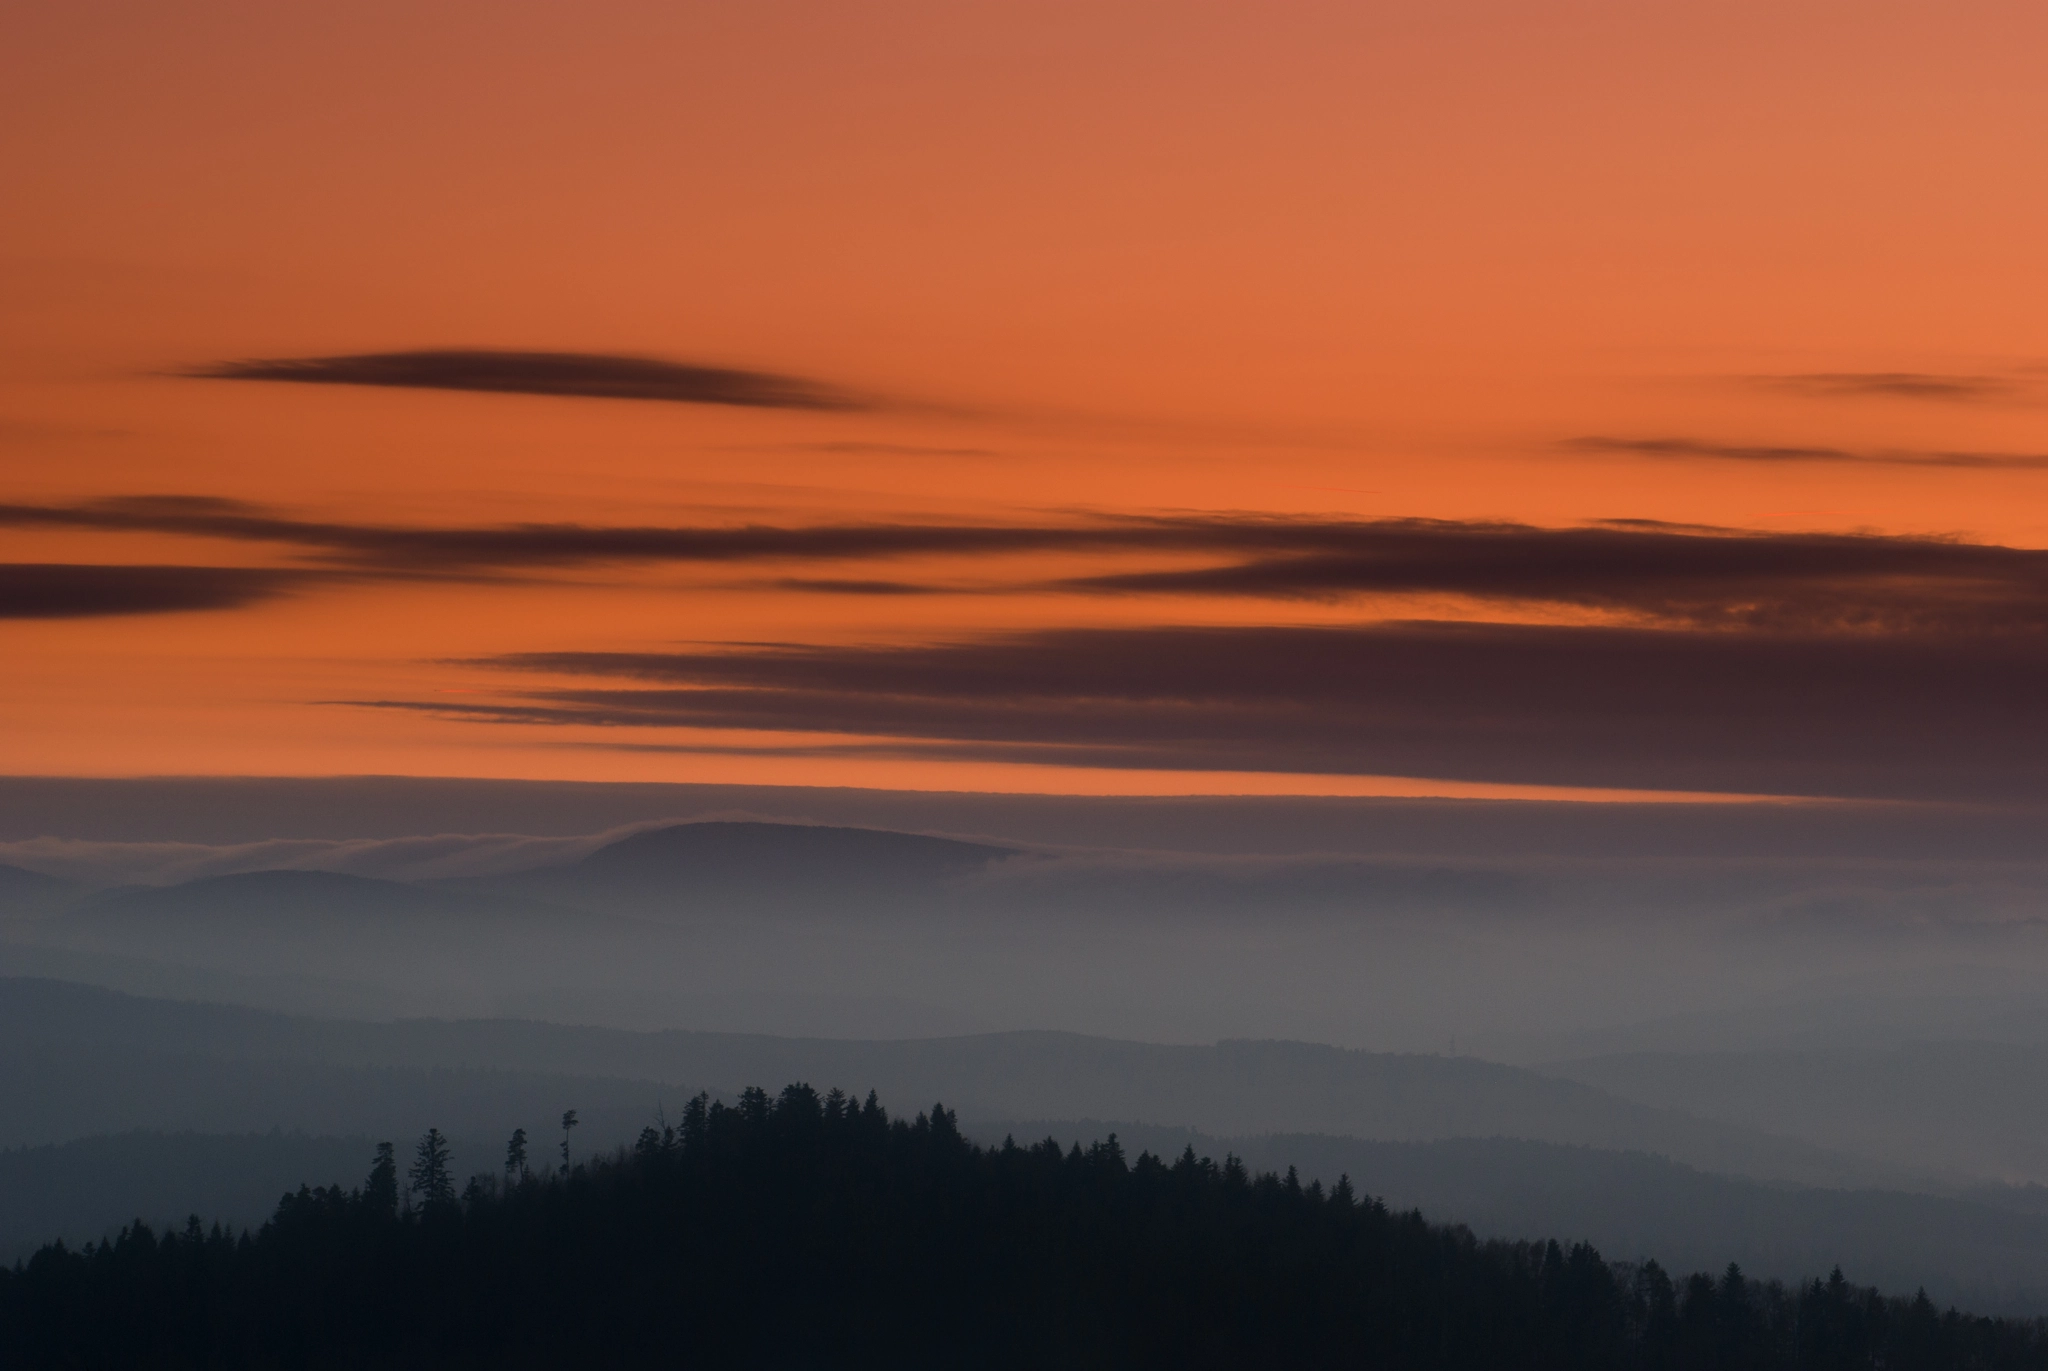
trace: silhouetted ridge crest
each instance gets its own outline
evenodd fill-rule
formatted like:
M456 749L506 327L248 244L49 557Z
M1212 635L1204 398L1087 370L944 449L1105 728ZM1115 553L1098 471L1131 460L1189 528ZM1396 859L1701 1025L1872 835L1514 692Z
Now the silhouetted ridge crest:
M37 913L56 908L76 897L79 889L73 882L10 864L0 863L0 918L25 913Z
M11 892L17 890L39 892L67 887L68 883L59 878L10 864L0 863L0 890Z
M677 879L734 883L764 879L773 883L836 884L852 889L877 880L898 884L966 875L995 860L1014 855L1016 849L887 830L738 821L708 821L642 831L596 850L576 864L578 872L607 879L647 882Z

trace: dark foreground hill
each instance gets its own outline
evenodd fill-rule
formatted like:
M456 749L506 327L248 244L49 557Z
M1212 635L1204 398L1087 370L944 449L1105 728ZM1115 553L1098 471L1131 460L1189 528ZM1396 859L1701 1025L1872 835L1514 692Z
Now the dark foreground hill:
M1790 1187L1705 1173L1649 1155L1502 1139L1389 1142L1316 1135L1262 1135L1222 1138L1144 1124L990 1122L961 1115L960 1127L972 1140L998 1145L1007 1134L1090 1146L1116 1132L1130 1153L1239 1155L1249 1167L1333 1184L1343 1175L1397 1209L1468 1227L1482 1238L1584 1240L1612 1259L1638 1261L1653 1256L1679 1270L1722 1270L1732 1260L1752 1276L1796 1280L1837 1265L1861 1282L1898 1290L1926 1289L1934 1300L1978 1314L2048 1315L2048 1213L2021 1213L1953 1197ZM363 1175L377 1137L415 1137L433 1123L448 1136L451 1172L460 1179L497 1172L514 1126L558 1143L555 1121L566 1106L577 1107L576 1156L606 1154L658 1116L651 1105L606 1101L590 1080L551 1077L546 1091L492 1101L463 1093L463 1077L441 1074L411 1083L405 1108L344 1091L332 1114L355 1133L344 1137L285 1132L222 1134L134 1131L0 1152L0 1267L60 1238L73 1247L106 1239L136 1220L176 1228L195 1212L237 1228L260 1226L282 1194L302 1184L341 1184ZM325 1075L308 1083L316 1089L337 1084Z
M396 1164L383 1158L360 1190L301 1190L253 1237L192 1225L161 1238L141 1227L78 1253L52 1247L0 1278L0 1364L28 1367L884 1366L1610 1368L2011 1368L2048 1366L2048 1328L1939 1312L1927 1299L1890 1300L1835 1277L1788 1290L1728 1271L1675 1281L1655 1265L1613 1267L1588 1245L1484 1242L1357 1196L1347 1180L1326 1189L1195 1157L1128 1159L1112 1138L1092 1148L973 1146L944 1109L892 1124L878 1107L792 1085L777 1098L749 1089L733 1109L694 1100L675 1131L646 1131L632 1153L541 1182L529 1174L457 1194L428 1139L410 1173L420 1205L401 1207Z
M278 1130L267 1133L213 1134L133 1131L74 1140L66 1144L0 1151L0 1265L9 1265L53 1240L96 1241L139 1219L180 1222L195 1211L237 1227L255 1226L274 1209L278 1196L308 1182L327 1182L360 1176L374 1144L365 1136L320 1136Z
M1330 1183L1343 1173L1393 1207L1468 1227L1483 1238L1521 1239L1541 1235L1590 1242L1611 1258L1636 1261L1652 1256L1678 1269L1720 1270L1733 1260L1750 1274L1791 1280L1838 1265L1860 1281L1891 1289L1926 1289L1932 1298L1973 1312L2030 1317L2048 1314L2048 1210L2022 1211L2032 1192L1978 1191L1973 1197L1781 1185L1709 1173L1649 1154L1496 1138L1398 1142L1325 1135L1269 1134L1226 1138L1126 1122L969 1120L961 1126L978 1141L1051 1136L1086 1146L1115 1132L1127 1148L1175 1156L1189 1145L1204 1155L1238 1154L1253 1170L1287 1170Z

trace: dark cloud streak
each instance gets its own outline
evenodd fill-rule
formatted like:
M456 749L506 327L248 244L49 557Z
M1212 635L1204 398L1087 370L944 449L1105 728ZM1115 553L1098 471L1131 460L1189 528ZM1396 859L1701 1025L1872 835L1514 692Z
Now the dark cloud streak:
M2001 469L2028 470L2048 469L2048 454L2006 453L1962 451L1863 451L1843 448L1732 444L1685 438L1626 438L1602 436L1585 436L1563 441L1560 448L1579 453L1679 460L1722 460L1760 464L1816 463L1991 470Z
M444 349L324 357L234 360L191 368L179 374L200 378L458 391L541 396L637 400L812 411L852 411L873 408L871 402L810 380L770 373L683 363L645 357L559 352Z
M1752 385L1819 398L1880 398L1937 401L1954 403L1998 401L2011 398L2018 388L2008 376L1988 374L1957 374L1889 371L1885 372L1833 372L1754 375L1746 378Z
M280 569L163 565L11 563L0 565L0 619L64 619L234 609L283 594L305 579L306 573Z
M1418 521L1359 525L1349 539L1303 540L1306 550L1213 567L1105 575L1069 581L1069 588L1100 593L1240 596L1328 600L1360 595L1452 594L1489 602L1569 606L1687 626L1791 631L1992 628L2037 630L2048 626L2048 552L1936 540L1829 534L1741 535L1644 523L1551 530L1512 525L1435 524Z
M1120 767L1404 775L1508 783L1900 799L2040 802L2048 799L2048 639L1989 636L1808 637L1497 624L1394 623L1360 627L1068 629L908 647L772 647L648 654L551 653L501 657L472 665L597 683L513 690L504 703L373 702L477 721L776 732L888 740L906 755Z
M292 519L232 501L172 496L124 498L70 506L0 505L0 526L75 528L173 534L285 545L364 570L460 572L631 563L726 563L789 560L858 560L907 555L977 555L1141 546L1173 538L1152 524L1150 534L1121 523L1026 526L873 523L802 526L596 526L573 524L525 524L449 528L346 524ZM1172 540L1186 546L1216 546L1220 535L1188 533Z
M975 447L949 447L864 441L825 441L818 442L748 445L747 450L804 451L853 456L890 456L956 458L993 458L1005 456L1003 452L994 449Z
M949 593L945 587L891 580L811 578L784 578L772 583L776 588L811 593L869 596L913 596Z

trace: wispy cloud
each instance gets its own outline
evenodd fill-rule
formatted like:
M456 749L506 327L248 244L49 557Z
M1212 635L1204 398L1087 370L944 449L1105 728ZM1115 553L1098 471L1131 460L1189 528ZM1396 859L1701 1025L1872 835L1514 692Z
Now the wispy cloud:
M0 619L64 619L181 612L238 608L283 594L305 580L307 573L285 569L167 565L0 563Z
M304 358L241 359L197 366L178 374L200 378L479 392L503 394L637 400L813 411L850 411L875 407L871 401L815 381L778 374L623 355L475 349L440 349Z
M1367 626L1068 629L907 646L743 646L721 651L520 654L471 665L585 683L511 688L499 701L357 701L472 721L812 735L824 751L852 745L906 755L1129 768L1403 775L1529 784L1921 799L2048 801L2048 637L1771 635L1497 624L1394 623Z
M910 596L946 593L946 587L895 580L835 578L782 578L772 583L776 588L811 593L871 596Z
M1850 398L1865 397L1948 402L1982 402L2013 398L2020 388L2011 377L1999 374L1941 373L1893 371L1762 374L1744 378L1753 384L1772 389L1824 398Z
M1820 446L1737 444L1690 438L1664 437L1635 438L1591 435L1565 440L1557 446L1571 452L1670 460L1718 460L1762 464L1838 464L1996 470L2001 469L2023 470L2048 469L2048 454L1933 450L1865 450Z
M849 440L778 444L750 445L750 450L803 451L853 456L893 456L955 458L991 458L1006 455L997 449L957 446L940 446Z

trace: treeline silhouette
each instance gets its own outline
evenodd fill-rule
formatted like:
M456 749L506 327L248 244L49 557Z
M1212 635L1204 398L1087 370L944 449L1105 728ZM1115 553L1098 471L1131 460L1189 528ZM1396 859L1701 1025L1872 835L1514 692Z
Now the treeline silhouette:
M1357 1195L1347 1178L1330 1189L1195 1156L1127 1158L1113 1137L1090 1148L970 1144L944 1108L893 1122L878 1104L793 1084L776 1097L750 1088L730 1107L698 1096L675 1124L647 1128L634 1148L571 1166L572 1113L563 1116L562 1162L530 1167L523 1130L510 1143L504 1176L478 1175L457 1193L444 1139L430 1130L402 1182L395 1148L382 1144L361 1188L301 1188L253 1235L200 1224L159 1236L141 1223L76 1252L54 1244L0 1277L0 1363L10 1367L268 1367L893 1366L1556 1368L2048 1368L2048 1324L1970 1317L1849 1285L1839 1274L1795 1288L1745 1279L1737 1269L1675 1281L1655 1264L1611 1265L1588 1245L1484 1241Z

